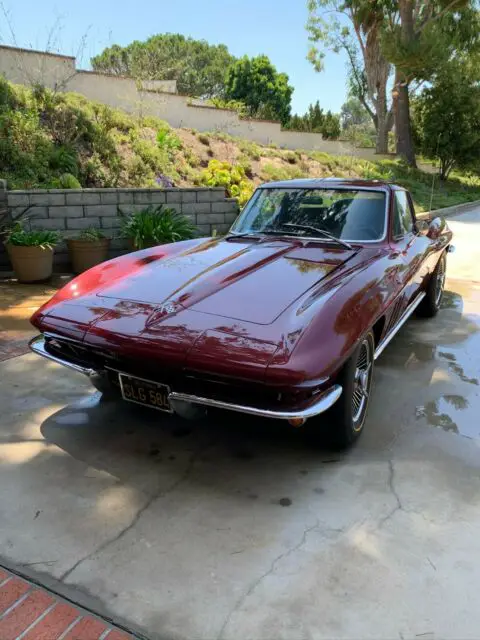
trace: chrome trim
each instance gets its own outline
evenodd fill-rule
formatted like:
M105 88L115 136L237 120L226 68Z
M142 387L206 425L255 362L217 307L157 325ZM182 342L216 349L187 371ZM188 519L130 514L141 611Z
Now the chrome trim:
M174 401L179 401L233 411L267 418L288 420L295 419L307 419L313 417L322 413L329 409L338 399L343 391L341 385L333 385L318 395L315 402L305 409L296 411L280 410L271 410L245 405L240 405L178 392L173 392L168 396L174 407Z
M95 376L98 372L96 370L69 362L51 354L45 349L45 339L43 335L39 335L30 340L29 347L34 353L64 366L72 369L89 377Z
M374 355L374 361L378 358L396 334L412 314L419 305L424 298L426 294L425 292L420 292L414 300L410 304L404 312L397 323L383 339L379 344L376 349Z
M455 246L450 244L446 249L447 253L454 253L456 249L456 247Z

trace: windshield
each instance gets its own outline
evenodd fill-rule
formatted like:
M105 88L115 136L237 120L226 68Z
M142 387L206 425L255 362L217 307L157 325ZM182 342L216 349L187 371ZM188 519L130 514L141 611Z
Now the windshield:
M384 191L352 190L334 188L310 189L262 188L257 190L243 212L231 228L231 233L245 234L252 233L266 233L318 237L330 241L337 239L356 242L381 240L384 236L386 224L386 195Z

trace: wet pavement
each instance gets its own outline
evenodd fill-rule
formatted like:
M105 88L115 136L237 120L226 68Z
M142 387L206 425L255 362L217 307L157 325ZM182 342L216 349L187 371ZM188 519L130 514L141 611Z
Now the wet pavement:
M480 214L479 210L451 220L457 252L449 256L447 289L441 312L434 320L411 319L379 358L366 430L356 448L341 456L313 446L302 432L278 423L219 414L204 422L188 423L121 404L102 403L83 378L29 354L0 362L0 547L4 561L52 586L68 597L151 638L283 639L360 638L479 638L480 541Z

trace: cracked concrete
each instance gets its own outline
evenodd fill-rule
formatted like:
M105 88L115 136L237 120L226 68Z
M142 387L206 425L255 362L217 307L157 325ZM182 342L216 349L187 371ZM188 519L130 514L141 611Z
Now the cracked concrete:
M378 361L367 427L357 447L342 456L313 448L300 432L281 424L219 414L204 422L189 424L130 406L100 402L83 378L29 354L0 363L0 547L3 561L53 585L67 595L138 630L150 638L242 640L372 639L425 637L451 639L478 639L480 616L477 599L480 577L478 532L480 528L480 389L479 385L480 315L479 277L480 216L480 212L452 219L458 252L449 257L449 281L442 311L434 321L411 319Z

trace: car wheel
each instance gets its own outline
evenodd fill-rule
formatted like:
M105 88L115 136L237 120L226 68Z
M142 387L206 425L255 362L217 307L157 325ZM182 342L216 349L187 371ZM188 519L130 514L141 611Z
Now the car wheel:
M339 399L333 406L326 416L328 423L328 442L334 449L344 449L352 446L362 433L367 413L373 376L375 343L373 334L370 330L363 338L348 361L344 366L337 379L338 383L342 385L343 391Z
M439 310L444 290L446 275L446 253L444 252L441 256L434 271L431 276L426 289L426 295L422 301L418 308L418 315L428 318L435 316Z

